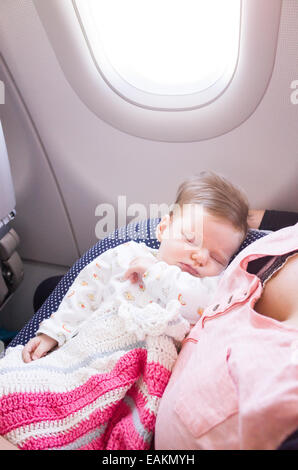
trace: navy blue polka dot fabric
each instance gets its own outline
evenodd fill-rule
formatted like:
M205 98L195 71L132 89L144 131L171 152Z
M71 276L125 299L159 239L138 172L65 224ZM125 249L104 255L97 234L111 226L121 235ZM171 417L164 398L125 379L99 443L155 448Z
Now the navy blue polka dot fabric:
M241 251L252 243L260 238L261 238L271 232L269 231L263 231L250 229L248 232L247 236L241 245L239 249L233 256L230 261L231 262Z
M52 293L28 323L22 329L16 336L9 345L11 347L21 344L26 344L35 334L41 321L47 318L58 309L60 303L77 276L83 268L101 254L107 250L115 247L123 243L133 240L139 243L144 242L148 247L159 249L159 243L155 235L156 227L161 219L150 219L141 222L128 224L127 226L117 230L104 239L98 242L83 255L73 266L61 280ZM254 241L267 234L264 232L250 230L239 251L240 251Z

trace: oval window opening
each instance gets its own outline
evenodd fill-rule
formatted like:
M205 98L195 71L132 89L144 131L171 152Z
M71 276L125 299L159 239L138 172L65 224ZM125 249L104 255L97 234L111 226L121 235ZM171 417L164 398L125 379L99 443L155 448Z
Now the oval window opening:
M241 0L84 0L75 0L76 10L93 58L100 72L111 87L124 98L144 107L175 109L184 109L202 106L219 96L228 85L235 71L239 50L241 7Z

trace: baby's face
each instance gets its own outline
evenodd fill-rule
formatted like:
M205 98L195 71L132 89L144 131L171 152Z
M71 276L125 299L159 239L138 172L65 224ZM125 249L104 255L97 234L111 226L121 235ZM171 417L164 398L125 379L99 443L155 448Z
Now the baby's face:
M158 255L158 259L166 262L171 265L177 265L183 271L185 271L197 277L206 277L215 276L221 273L226 267L231 257L237 250L243 240L243 233L235 228L230 222L225 219L216 217L203 210L201 206L197 204L188 206L188 210L183 210L181 215L174 215L171 219L168 215L163 218L158 227L157 234L158 238L161 243Z

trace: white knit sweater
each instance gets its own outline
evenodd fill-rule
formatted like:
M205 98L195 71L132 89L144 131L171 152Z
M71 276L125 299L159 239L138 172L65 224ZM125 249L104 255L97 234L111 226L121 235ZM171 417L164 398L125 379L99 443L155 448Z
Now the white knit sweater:
M128 305L133 306L131 321L142 322L142 310L151 303L155 303L165 308L171 300L175 303L177 308L182 316L187 319L190 324L195 324L200 317L205 307L210 304L219 281L219 276L206 278L197 278L186 272L182 272L177 266L169 265L164 262L156 262L157 251L148 247L143 243L139 244L132 241L107 251L95 259L82 270L68 291L60 305L58 311L52 314L50 318L41 323L37 334L44 333L57 340L59 346L71 337L75 336L81 324L89 319L94 312L98 315L113 311ZM134 257L151 257L155 262L147 271L140 282L133 284L128 280L124 280L123 276Z

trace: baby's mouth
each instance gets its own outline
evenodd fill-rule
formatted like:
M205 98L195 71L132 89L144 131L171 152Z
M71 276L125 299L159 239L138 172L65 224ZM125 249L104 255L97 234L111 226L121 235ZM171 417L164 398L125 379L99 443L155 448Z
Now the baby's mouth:
M180 266L181 270L185 272L185 271L194 276L199 277L200 277L200 275L198 271L190 265L188 264L183 263L179 263L179 268Z

